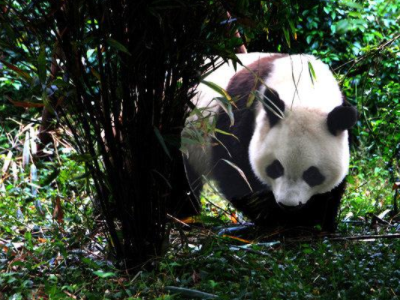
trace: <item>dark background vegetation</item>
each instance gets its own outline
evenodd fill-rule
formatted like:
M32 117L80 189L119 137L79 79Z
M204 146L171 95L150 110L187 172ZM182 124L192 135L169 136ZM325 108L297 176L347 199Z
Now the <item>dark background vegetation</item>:
M249 51L300 53L314 54L330 65L337 77L348 100L359 109L360 119L353 133L354 146L348 187L340 214L339 235L395 234L398 230L394 183L399 182L400 138L399 28L400 2L379 0L359 3L348 1L87 1L0 1L0 167L0 299L154 299L171 299L178 291L189 297L206 298L216 294L221 299L326 299L347 298L396 299L400 293L399 242L395 239L378 239L368 242L331 241L259 242L216 236L210 228L231 222L230 216L206 203L200 220L204 225L199 229L173 221L190 210L180 151L180 135L189 109L194 87L204 73L210 70L216 57L232 58L236 49L243 41ZM227 10L233 18L227 26ZM193 229L188 233L181 229L189 226ZM234 37L237 30L241 33L242 39ZM176 288L189 288L182 292Z

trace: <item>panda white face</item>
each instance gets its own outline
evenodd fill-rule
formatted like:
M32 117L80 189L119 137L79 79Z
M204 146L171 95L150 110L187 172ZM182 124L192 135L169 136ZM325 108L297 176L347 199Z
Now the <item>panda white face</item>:
M328 114L315 110L297 108L295 111L286 111L283 119L271 126L267 113L259 103L259 111L256 122L256 127L249 148L249 154L250 162L254 172L260 180L271 188L278 204L284 207L298 207L307 203L310 198L314 195L330 191L340 183L346 175L349 163L348 135L346 130L342 130L335 135L330 133L327 124Z
M338 85L328 66L310 56L299 55L281 58L274 61L271 72L265 81L268 88L262 87L258 95L265 95L257 105L255 113L256 117L254 130L249 147L249 159L252 168L259 180L270 187L278 204L284 207L299 207L307 203L312 196L330 191L341 183L348 172L350 155L347 130L355 124L357 119L357 112L355 108L343 104L343 99ZM316 73L316 78L312 79L304 70L311 63Z

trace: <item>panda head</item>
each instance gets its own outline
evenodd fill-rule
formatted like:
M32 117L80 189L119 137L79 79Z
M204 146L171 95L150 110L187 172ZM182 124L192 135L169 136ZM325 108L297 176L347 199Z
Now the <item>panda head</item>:
M259 103L258 112L255 124L255 130L250 143L249 156L252 169L260 180L271 188L277 202L283 208L297 208L307 203L312 196L330 191L342 181L347 173L349 165L349 150L347 129L351 128L357 121L357 112L354 107L342 105L336 107L328 113L316 108L309 108L297 107L294 111L287 107L279 97L278 93L271 89L266 89L265 94L269 101L268 108L265 104Z

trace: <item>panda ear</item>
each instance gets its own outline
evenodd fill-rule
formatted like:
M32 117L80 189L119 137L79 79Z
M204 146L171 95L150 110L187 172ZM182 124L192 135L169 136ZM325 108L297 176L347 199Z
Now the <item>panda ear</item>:
M347 105L342 105L334 108L328 115L327 120L328 129L335 137L339 133L345 130L349 129L354 126L357 121L357 115L358 115L357 111L353 106Z
M285 109L285 105L283 101L280 99L279 95L276 91L272 89L267 87L264 93L264 100L263 104L264 108L266 111L270 125L271 128L275 125L282 119L284 115L283 114Z

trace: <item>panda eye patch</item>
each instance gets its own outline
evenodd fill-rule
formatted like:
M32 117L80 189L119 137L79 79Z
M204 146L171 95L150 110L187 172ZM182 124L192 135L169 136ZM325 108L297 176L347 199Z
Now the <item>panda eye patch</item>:
M313 166L309 168L303 173L303 178L306 183L311 187L313 187L319 185L323 183L325 179L325 176L322 174L321 173L317 167Z
M282 165L278 160L274 160L266 169L266 171L267 175L273 179L276 179L280 177L284 174L284 169Z

